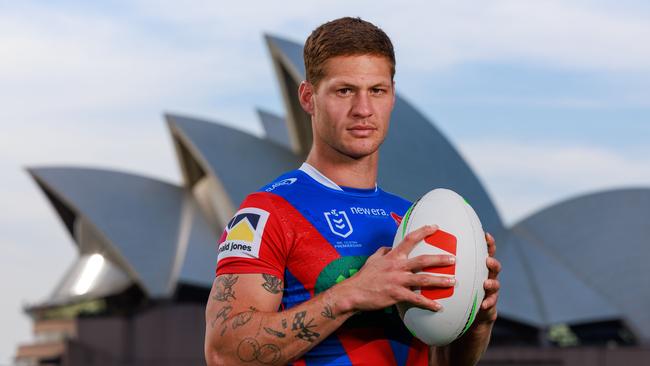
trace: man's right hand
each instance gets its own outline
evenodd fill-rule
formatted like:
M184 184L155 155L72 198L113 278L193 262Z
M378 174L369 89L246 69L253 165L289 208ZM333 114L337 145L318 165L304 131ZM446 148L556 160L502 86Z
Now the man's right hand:
M335 286L336 304L342 312L376 310L384 308L400 302L407 302L419 307L434 311L441 310L440 304L413 291L412 287L451 287L456 283L454 278L418 273L425 268L437 266L447 266L454 263L456 257L449 255L422 255L408 259L409 253L414 249L416 245L437 230L437 225L422 227L408 234L400 244L394 249L383 247L370 256L365 264L355 275Z

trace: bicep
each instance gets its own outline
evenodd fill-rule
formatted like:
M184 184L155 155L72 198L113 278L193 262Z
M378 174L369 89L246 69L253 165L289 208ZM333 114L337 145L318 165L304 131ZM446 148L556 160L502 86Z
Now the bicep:
M283 281L275 276L267 274L223 274L215 277L206 308L206 331L208 335L215 332L219 333L228 320L237 314L251 310L266 312L274 312L279 310L283 291Z

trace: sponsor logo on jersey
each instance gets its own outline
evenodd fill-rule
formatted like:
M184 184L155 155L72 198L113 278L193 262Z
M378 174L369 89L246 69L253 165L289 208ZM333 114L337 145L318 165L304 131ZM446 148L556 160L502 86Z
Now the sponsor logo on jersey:
M240 210L236 213L226 226L226 236L224 241L218 246L218 260L229 257L259 258L259 251L265 226L269 216L268 212L259 208L249 207Z
M388 216L388 213L382 208L372 208L360 207L356 206L358 207L350 207L350 210L352 214L362 215L373 216Z
M297 178L288 178L277 182L275 182L269 187L265 189L266 192L270 192L277 188L281 186L288 185L290 185L296 182L297 180Z
M347 215L345 211L337 211L335 208L329 211L324 213L326 220L332 233L341 237L346 238L353 232L353 228Z

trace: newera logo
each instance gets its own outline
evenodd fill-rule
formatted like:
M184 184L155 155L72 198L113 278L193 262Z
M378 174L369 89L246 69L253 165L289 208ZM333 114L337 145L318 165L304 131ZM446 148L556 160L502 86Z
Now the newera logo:
M377 216L388 216L388 214L384 209L380 208L375 208L355 207L350 207L350 210L352 214L359 214Z

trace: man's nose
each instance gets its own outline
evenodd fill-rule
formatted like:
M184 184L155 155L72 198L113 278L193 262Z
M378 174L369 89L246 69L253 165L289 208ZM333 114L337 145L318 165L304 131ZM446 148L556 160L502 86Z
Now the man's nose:
M355 97L353 101L352 112L353 117L361 119L370 117L373 113L372 104L369 96L365 93L358 93Z

